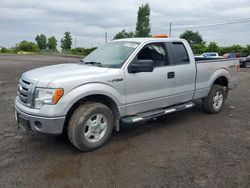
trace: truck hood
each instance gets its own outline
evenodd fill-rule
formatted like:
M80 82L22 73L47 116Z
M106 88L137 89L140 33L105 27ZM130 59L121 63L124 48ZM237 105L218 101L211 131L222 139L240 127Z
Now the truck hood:
M49 83L55 80L65 79L75 77L86 77L100 74L108 70L110 68L99 67L73 63L66 63L68 64L63 64L48 66L35 69L25 72L22 77L25 79L30 80L34 80L34 82L38 82L39 86L44 87L48 86Z

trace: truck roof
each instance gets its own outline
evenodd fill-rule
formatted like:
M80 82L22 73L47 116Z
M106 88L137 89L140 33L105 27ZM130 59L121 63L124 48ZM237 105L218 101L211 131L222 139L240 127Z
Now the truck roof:
M184 39L176 38L158 38L149 37L145 38L127 38L112 40L115 41L121 41L136 42L142 43L147 42L152 42L150 41L155 42L180 42L185 41Z

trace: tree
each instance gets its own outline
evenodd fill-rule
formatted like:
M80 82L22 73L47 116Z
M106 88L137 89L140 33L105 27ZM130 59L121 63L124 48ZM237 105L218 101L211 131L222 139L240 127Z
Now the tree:
M146 5L141 5L138 10L137 15L136 31L135 34L136 37L149 37L150 35L151 30L150 21L150 7L148 3L144 4Z
M70 33L71 32L66 32L65 31L64 36L61 40L61 48L64 50L70 50L72 45L72 37Z
M128 32L124 29L115 35L113 39L129 38L136 37L149 37L150 35L151 30L150 21L150 8L148 3L144 5L141 5L138 10L137 15L136 31L134 32Z
M219 53L220 55L224 55L226 53L232 52L231 51L230 47L220 47L220 52Z
M38 46L36 44L32 42L24 41L20 42L20 43L16 45L16 50L19 51L35 52L38 52L39 50Z
M250 54L250 45L246 45L246 46L243 51L245 53Z
M208 51L206 52L220 52L220 47L216 44L218 43L212 42L211 41L208 45L206 50Z
M43 34L39 34L41 35L37 35L35 39L40 50L45 50L47 47L47 39L45 35Z
M193 44L191 47L194 54L201 54L205 52L206 52L207 48L205 44Z
M87 55L91 53L92 52L98 48L96 47L92 47L94 48L86 48L85 51L85 55Z
M0 47L0 53L8 53L10 51L5 47Z
M56 51L57 50L56 46L57 48L57 41L55 37L54 36L50 36L52 37L48 38L48 44L47 45L50 50Z
M117 33L113 38L114 39L129 38L130 38L134 37L134 33L132 32L127 32L124 28L123 30Z
M244 48L241 46L237 44L235 44L230 47L230 52L234 52L235 53L239 52L243 52Z
M96 49L96 47L92 48L86 48L78 47L74 49L71 49L71 53L73 54L86 56L90 53Z
M203 44L205 43L203 39L202 40L202 36L198 33L200 32L194 32L190 30L188 30L186 31L180 35L180 38L185 39L186 39L191 46L195 44Z

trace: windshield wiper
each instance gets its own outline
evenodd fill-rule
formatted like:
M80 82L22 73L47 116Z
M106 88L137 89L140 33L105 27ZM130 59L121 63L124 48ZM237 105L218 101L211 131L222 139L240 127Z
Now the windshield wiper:
M89 61L87 62L83 61L82 64L84 64L88 65L88 64L97 66L102 67L103 67L102 63L93 61Z

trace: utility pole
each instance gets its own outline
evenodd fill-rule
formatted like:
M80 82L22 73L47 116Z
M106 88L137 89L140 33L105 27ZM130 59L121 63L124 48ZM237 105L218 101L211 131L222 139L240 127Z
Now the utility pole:
M170 21L169 30L169 38L171 38L171 33L172 27L172 23Z
M76 36L75 38L75 49L76 47Z
M107 43L107 32L105 32L105 43Z

